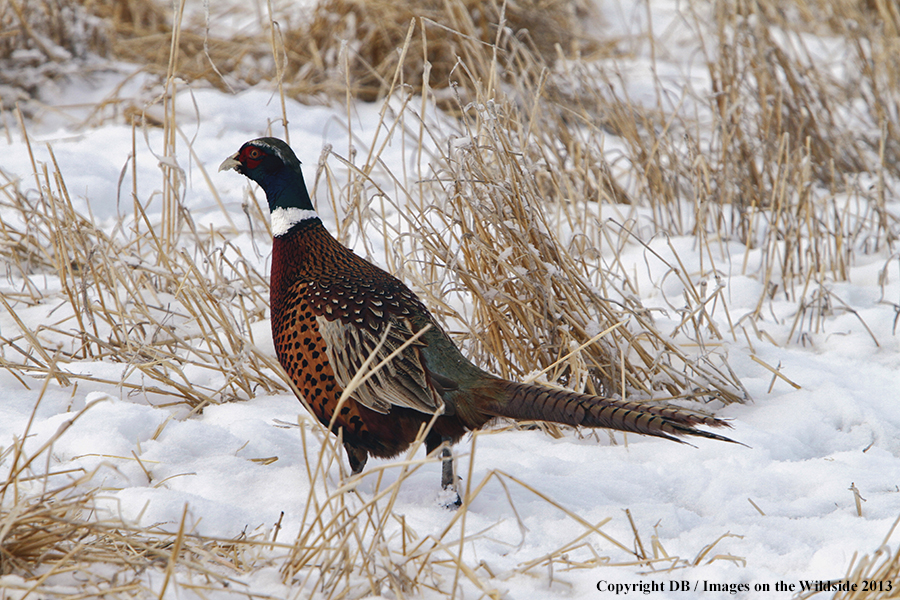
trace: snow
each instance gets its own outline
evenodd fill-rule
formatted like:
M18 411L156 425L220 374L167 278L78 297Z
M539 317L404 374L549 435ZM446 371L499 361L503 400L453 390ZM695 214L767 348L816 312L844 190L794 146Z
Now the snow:
M848 281L826 285L838 302L820 325L803 325L807 338L792 330L799 304L782 296L765 302L764 336L746 325L746 336L723 340L721 350L754 401L744 405L710 406L735 427L728 435L746 446L701 439L688 446L638 436L570 435L558 440L537 431L489 431L467 438L456 448L460 475L471 491L488 480L466 512L463 557L469 565L488 565L478 574L511 599L612 596L607 585L662 582L647 598L687 598L674 588L682 582L753 586L843 577L855 554L877 550L900 511L900 341L894 331L900 276L888 250L855 258ZM27 386L8 371L0 369L0 448L7 449L24 433L33 412L25 454L36 452L80 411L85 410L32 468L35 473L77 468L95 472L93 483L103 489L96 508L132 524L177 531L185 510L188 531L231 540L245 532L271 532L280 521L279 541L291 543L305 525L311 486L332 490L341 484L338 464L329 465L325 481L308 477L322 444L300 403L291 394L259 395L248 401L206 406L201 414L188 414L184 407L161 407L151 398L111 384L83 383L74 388L27 378ZM226 226L200 168L205 168L235 223L247 223L241 208L248 184L234 173L215 173L216 166L249 138L283 133L277 124L281 111L273 91L262 86L233 95L184 85L178 99L179 121L197 159L179 138L177 158L186 175L185 204L200 227ZM78 209L107 224L130 209L130 183L118 184L132 148L132 129L113 120L83 129L51 117L27 123L38 163L50 164L49 143ZM308 106L289 100L287 114L292 140L312 189L322 148L329 146L343 157L375 137L380 105L353 104L349 119L344 107ZM430 462L405 478L392 508L420 538L440 535L452 523L457 540L462 524L440 503L439 464ZM753 312L765 287L756 268L762 253L729 241L716 259L726 302L712 314L719 327ZM645 305L658 309L660 330L676 332L684 283L636 243L618 257L635 272ZM136 165L139 197L159 195L160 129L138 133ZM2 166L34 194L33 171L22 135L12 130ZM274 566L235 576L252 592L281 598L300 593L284 583ZM379 493L400 477L399 461L371 460L357 491L363 498ZM649 246L665 257L676 251L689 273L700 273L703 258L694 238L653 239ZM609 556L609 566L553 571L539 559L587 533L587 524L598 527L569 551L571 562ZM31 308L15 307L33 329L49 318L60 283L49 276L31 281L51 301ZM109 73L97 82L73 80L60 94L79 101L95 100L118 81ZM123 365L87 360L67 368L117 382L128 374ZM231 240L265 272L269 248L241 233ZM651 66L644 61L633 71L634 101L656 102L645 83ZM650 554L657 548L659 572L633 563L634 529ZM403 144L391 143L380 158L398 173L407 157ZM626 13L616 4L622 27L639 28L643 10ZM19 331L9 315L1 314L0 336L11 337ZM273 354L265 325L252 332L257 345ZM17 574L0 577L0 588L26 586ZM329 228L337 223L329 205L317 206ZM660 10L654 28L670 28L673 17ZM161 590L161 571L146 574L148 587ZM22 287L12 276L0 282L3 292ZM674 66L660 77L677 81L681 67ZM790 598L791 592L773 592L748 597ZM0 474L11 467L10 456L0 453ZM691 38L673 34L675 51ZM463 582L466 597L479 597L475 587ZM375 241L371 258L387 263ZM852 487L864 498L860 517ZM166 597L193 597L170 587ZM727 597L730 593L708 592L702 597ZM206 597L232 597L224 590ZM783 379L762 366L777 368Z

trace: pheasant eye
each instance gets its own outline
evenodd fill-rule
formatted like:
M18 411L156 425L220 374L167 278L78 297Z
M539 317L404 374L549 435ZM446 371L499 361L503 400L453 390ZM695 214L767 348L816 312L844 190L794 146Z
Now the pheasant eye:
M260 158L262 154L260 150L256 148L251 148L248 152L248 157L252 159L258 159Z

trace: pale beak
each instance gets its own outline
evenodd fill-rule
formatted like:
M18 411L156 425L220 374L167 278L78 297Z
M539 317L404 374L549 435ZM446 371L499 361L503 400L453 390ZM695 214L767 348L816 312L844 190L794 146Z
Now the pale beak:
M238 156L238 153L236 153L229 157L222 162L218 170L219 172L231 169L236 169L242 164L237 160Z

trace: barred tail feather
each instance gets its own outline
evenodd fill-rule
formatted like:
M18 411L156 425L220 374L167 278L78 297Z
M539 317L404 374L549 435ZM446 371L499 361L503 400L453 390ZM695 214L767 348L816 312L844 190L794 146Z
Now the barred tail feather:
M519 420L547 421L574 426L600 427L661 437L674 441L683 442L675 436L695 436L735 443L739 443L726 437L695 428L696 424L714 427L731 427L727 422L708 416L668 405L656 405L612 399L502 380L496 380L491 383L489 391L484 389L478 394L485 400L480 409L489 415Z

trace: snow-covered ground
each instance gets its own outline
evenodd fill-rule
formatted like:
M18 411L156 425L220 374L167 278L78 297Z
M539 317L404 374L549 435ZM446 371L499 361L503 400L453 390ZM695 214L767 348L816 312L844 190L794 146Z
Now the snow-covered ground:
M856 553L874 553L900 513L900 342L894 331L900 280L897 261L888 252L856 256L847 281L828 286L852 311L835 307L805 345L790 335L798 305L783 299L765 302L764 334L726 338L720 349L754 401L747 404L709 407L735 427L728 435L746 446L699 440L692 446L617 433L615 446L603 435L554 439L538 431L487 432L457 446L459 473L472 489L495 472L446 540L456 540L465 526L463 557L491 587L512 598L608 597L627 592L653 598L732 597L788 598L800 590L799 581L843 578ZM9 448L36 411L26 450L35 451L78 411L96 401L58 440L33 470L97 469L93 484L103 488L98 507L135 524L177 530L186 507L186 524L194 533L223 538L270 531L280 521L279 542L291 542L301 529L310 487L306 457L318 455L321 441L290 423L310 427L300 403L291 394L261 395L248 401L206 406L201 414L185 418L183 408L161 408L116 386L85 383L73 390L52 383L42 395L40 381L23 382L0 368L0 449ZM197 154L194 161L180 139L178 159L187 176L185 203L199 225L219 223L221 213L200 171L202 164L237 222L246 222L241 209L247 182L235 173L215 173L218 164L247 140L262 135L281 113L278 99L271 89L254 89L235 95L185 87L178 98L179 124ZM132 145L132 128L111 121L98 127L74 128L50 116L27 124L38 162L47 163L49 142L77 207L90 210L101 225L128 211L117 205L119 180ZM347 110L287 102L292 143L312 183L322 147L330 143L339 155L347 156ZM761 253L746 248L731 242L714 246L726 300L712 315L720 329L754 311L763 286L755 269ZM405 479L392 509L419 537L438 536L457 515L440 506L439 464L429 463ZM646 306L665 308L682 293L643 247L634 243L619 258L633 267ZM137 137L138 195L149 199L159 187L160 130ZM309 590L284 585L273 564L232 576L254 594L302 598ZM31 164L21 133L12 128L9 142L3 141L3 171L22 179L22 189L34 189ZM676 251L689 273L698 272L702 257L695 239L685 237L650 242L662 255ZM374 138L380 105L354 104L351 127L358 145ZM59 94L71 103L86 102L117 81L112 72L99 83L73 80ZM606 534L589 533L568 552L571 570L539 560L588 532L586 522ZM371 461L358 490L363 497L375 493L379 468L393 461ZM381 155L398 172L408 156L402 144L393 144ZM661 557L653 566L635 565L635 530L648 555ZM11 338L19 330L10 315L0 312L0 336ZM52 302L59 284L50 278L33 279ZM675 329L678 314L656 312L660 330ZM452 587L452 569L429 584L445 591ZM268 249L263 243L255 257L257 270L266 271ZM398 478L399 468L385 468L380 490ZM20 289L21 281L0 278L0 293ZM172 585L166 597L192 598L190 590ZM0 577L0 598L4 588L22 584L17 576ZM468 599L482 594L463 578L459 583ZM608 557L609 566L574 567L597 557ZM9 455L0 454L0 479L11 465ZM109 364L68 365L99 373ZM329 228L335 219L328 206L319 206ZM264 326L256 342L271 354ZM149 586L159 585L161 574L147 573ZM231 597L237 591L223 589L207 597ZM552 499L571 514L555 507L535 491ZM780 368L777 378L760 363Z

